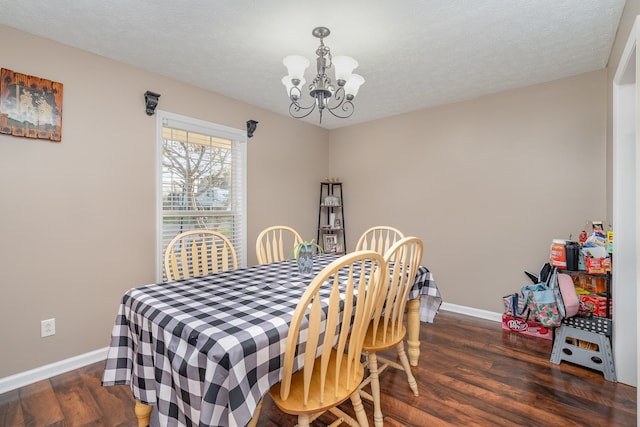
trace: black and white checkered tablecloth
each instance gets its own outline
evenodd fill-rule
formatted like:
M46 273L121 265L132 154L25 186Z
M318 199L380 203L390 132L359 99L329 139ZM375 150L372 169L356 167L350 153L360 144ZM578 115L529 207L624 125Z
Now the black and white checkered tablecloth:
M102 381L103 386L129 384L136 400L157 406L161 426L244 426L249 422L261 397L281 379L280 367L292 314L311 277L301 277L293 260L241 269L202 277L132 288L123 296L114 326ZM410 295L411 299L434 292L439 297L435 283L427 269L421 266ZM337 255L325 255L314 258L314 276Z
M425 266L420 266L415 279L414 284L407 299L412 300L420 296L420 320L423 322L433 323L436 315L437 314L442 303L442 299L434 278L431 272Z

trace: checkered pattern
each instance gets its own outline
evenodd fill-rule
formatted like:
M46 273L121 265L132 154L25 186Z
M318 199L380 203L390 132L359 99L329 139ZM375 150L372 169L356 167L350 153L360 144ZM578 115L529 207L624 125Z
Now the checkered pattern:
M311 277L301 277L293 260L229 271L203 277L143 286L129 290L123 297L116 319L102 381L103 385L129 384L136 400L157 406L160 424L164 426L244 426L249 422L260 399L273 385L281 380L281 364L292 314ZM410 298L414 298L436 286L426 268L421 267ZM324 255L315 258L314 275L338 256Z
M418 271L416 274L416 278L413 287L410 292L408 298L410 300L414 299L420 296L420 320L423 322L433 323L436 315L437 314L442 303L442 299L432 274L426 267L420 266Z

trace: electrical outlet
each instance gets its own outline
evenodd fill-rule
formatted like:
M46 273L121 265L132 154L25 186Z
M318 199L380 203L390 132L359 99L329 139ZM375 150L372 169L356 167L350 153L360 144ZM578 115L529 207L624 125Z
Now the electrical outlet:
M51 336L55 334L55 318L50 318L52 319L42 320L41 323L41 337L46 337Z

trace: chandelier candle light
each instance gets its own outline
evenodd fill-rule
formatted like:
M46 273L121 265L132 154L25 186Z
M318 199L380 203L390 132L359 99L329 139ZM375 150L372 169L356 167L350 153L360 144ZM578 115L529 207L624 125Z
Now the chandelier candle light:
M282 63L287 67L288 75L283 78L282 82L285 86L291 102L289 109L290 115L296 118L305 118L318 107L321 124L323 111L325 109L337 118L348 118L354 113L354 107L352 101L356 95L359 88L365 81L363 77L352 72L358 65L357 61L347 56L337 56L332 58L330 48L323 43L323 39L331 34L327 27L316 27L312 32L313 36L320 39L320 45L316 51L317 75L309 86L309 95L314 99L309 106L302 106L300 102L302 95L302 88L305 83L304 72L311 62L306 58L299 55L291 55L284 58ZM334 66L335 78L338 88L334 87L326 72Z

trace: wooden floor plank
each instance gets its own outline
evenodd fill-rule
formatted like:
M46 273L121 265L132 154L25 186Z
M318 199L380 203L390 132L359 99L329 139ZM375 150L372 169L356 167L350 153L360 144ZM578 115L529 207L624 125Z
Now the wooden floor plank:
M101 411L104 425L119 427L138 425L132 422L131 411L131 407L124 407L121 402L131 400L131 390L129 386L123 386L101 387L101 381L104 365L104 363L87 366L82 376L86 388L91 394L99 408L112 408L108 411Z
M25 425L24 417L21 406L20 399L20 394L19 390L13 390L0 395L0 426L8 426L21 427Z
M100 421L103 416L103 412L94 399L89 387L86 386L80 371L72 371L55 377L50 380L59 402L62 411L69 427L77 427L95 424Z
M413 396L404 374L389 367L381 376L382 408L386 427L498 426L636 426L636 388L606 381L602 373L566 362L557 365L550 363L551 342L501 330L501 324L447 312L440 312L434 324L421 324L421 354L419 366L412 369L419 386L419 397ZM57 377L0 395L0 426L24 427L83 426L135 427L134 401L129 386L101 387L100 382L105 362L99 362ZM296 425L296 417L281 413L267 396L258 423L259 427L279 427ZM313 422L312 427L323 427L333 420L331 416L324 416ZM370 402L363 400L369 423L373 426L373 408ZM388 358L395 359L395 349L383 353ZM348 413L353 413L349 402L341 406Z
M59 404L57 397L49 381L42 381L28 385L20 389L20 399L22 410L24 415L25 425L32 426L62 426L65 422L64 415Z

